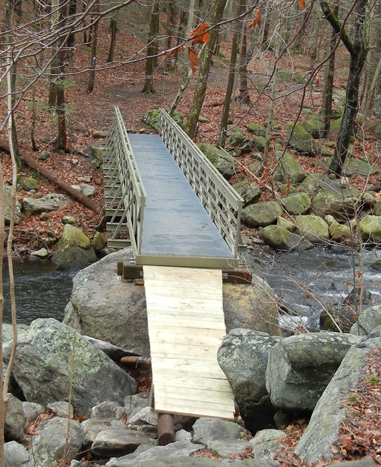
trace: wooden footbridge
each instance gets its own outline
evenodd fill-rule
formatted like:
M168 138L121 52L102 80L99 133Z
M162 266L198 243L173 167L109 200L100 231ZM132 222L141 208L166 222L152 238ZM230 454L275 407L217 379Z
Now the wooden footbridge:
M106 214L110 218L106 228L112 232L108 246L119 248L131 246L131 260L120 265L120 274L127 278L139 277L142 268L146 295L154 393L154 408L158 413L181 414L195 416L211 416L234 419L234 399L229 385L217 362L217 351L226 332L222 303L222 271L238 267L241 249L240 232L240 216L242 200L198 148L164 110L160 110L160 135L127 134L119 109L116 107L114 124L106 142L104 166Z

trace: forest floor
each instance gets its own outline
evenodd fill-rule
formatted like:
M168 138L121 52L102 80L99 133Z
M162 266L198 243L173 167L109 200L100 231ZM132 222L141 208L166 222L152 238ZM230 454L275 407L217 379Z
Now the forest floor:
M77 71L76 65L89 61L88 51L78 49L76 53L74 65L69 71L70 86L66 89L67 109L67 122L70 153L54 153L53 145L57 132L55 115L46 106L48 89L46 84L37 84L36 93L38 105L35 136L39 148L37 152L32 151L30 139L32 112L30 105L32 91L28 92L18 108L16 116L21 153L37 160L43 149L51 152L48 162L38 162L70 184L78 184L79 177L89 177L97 192L94 201L103 206L103 174L82 154L85 148L94 141L94 132L110 129L114 116L114 106L119 106L127 129L137 132L154 132L141 121L145 112L154 108L169 107L177 92L180 82L179 74L163 74L160 69L154 76L156 94L142 94L144 70L144 61L97 73L95 80L95 88L92 94L86 93L88 74ZM366 385L358 390L359 404L350 411L356 414L355 422L345 429L334 453L335 462L368 456L380 458L380 438L376 439L372 434L379 423L377 416L381 407L380 394L381 387L379 383L372 386ZM85 233L92 238L101 217L75 201L51 214L49 220L43 222L38 215L23 218L15 229L15 254L19 255L44 246L44 238L48 230L61 234L64 226L61 221L65 215L72 215ZM269 51L254 59L250 65L251 105L236 104L234 123L242 128L248 123L264 124L268 115L269 91L262 91L273 64L273 56ZM226 88L228 69L227 60L217 58L211 71L208 89L201 114L208 119L208 123L200 123L195 141L217 143L221 114ZM279 137L286 141L286 122L295 120L299 113L301 98L305 94L304 105L317 112L321 109L322 89L318 83L305 87L288 81L280 85L274 117L282 129ZM307 425L306 420L297 420L286 429L287 436L284 449L278 455L279 462L285 467L306 465L294 456L293 449ZM380 167L379 152L376 142L366 129L364 139L354 143L355 157L367 156L371 163ZM43 194L64 192L42 176L26 166L19 172L22 178L32 176L39 180L38 191ZM297 55L280 61L281 68L292 68L306 75L309 70L305 56ZM240 174L252 182L258 180L248 169L253 160L247 155L237 158L237 174L231 181L238 181ZM324 171L318 165L319 157L294 156L308 173ZM189 110L195 84L196 74L177 109L186 116ZM381 184L381 175L377 174L367 179L360 176L350 180L361 190L370 185ZM336 87L343 85L347 58L343 56L335 71ZM9 155L4 151L1 156L4 180L11 179L11 167ZM376 355L370 364L373 373L381 377ZM271 199L274 193L263 188L262 200ZM123 38L133 48L135 39L131 36ZM20 190L17 194L20 201L29 194ZM0 102L0 109L5 116L5 99ZM274 155L270 153L269 165L275 167ZM0 143L6 140L5 129L0 135ZM100 41L100 53L105 52ZM222 48L228 58L230 53ZM329 465L322 461L319 466Z

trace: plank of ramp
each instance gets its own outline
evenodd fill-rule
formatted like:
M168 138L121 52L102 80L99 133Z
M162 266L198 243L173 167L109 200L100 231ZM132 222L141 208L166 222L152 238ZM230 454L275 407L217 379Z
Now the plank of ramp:
M222 303L222 271L216 270L155 266L143 266L147 308L154 390L155 392L155 410L159 412L195 416L209 416L233 420L235 411L233 395L229 384L217 361L217 351L226 332Z

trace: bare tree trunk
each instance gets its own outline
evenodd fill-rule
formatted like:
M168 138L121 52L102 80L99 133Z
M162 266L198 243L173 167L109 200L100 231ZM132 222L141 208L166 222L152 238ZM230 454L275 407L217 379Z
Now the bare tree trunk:
M365 19L367 0L358 0L353 10L355 27L353 40L352 42L345 30L341 30L341 25L327 2L320 2L324 14L337 33L341 33L341 38L350 55L350 64L347 85L345 108L334 155L330 170L336 177L340 177L347 155L351 135L352 135L358 110L359 96L359 88L361 75L365 62L368 51L365 36Z
M117 22L115 18L111 18L110 25L111 35L111 39L109 52L107 61L108 63L113 62L114 58L114 53L116 40L117 30Z
M71 33L68 38L67 43L67 50L65 53L65 61L69 61L68 62L72 67L73 65L73 60L75 41L75 34ZM70 0L68 12L69 16L70 21L70 17L76 15L77 9L77 0Z
M192 138L194 137L198 120L205 96L207 85L208 76L211 64L212 54L214 47L217 33L214 28L210 33L209 42L207 43L201 60L199 74L193 99L187 121L184 127L187 134ZM213 13L212 22L212 26L217 24L222 16L226 1L227 0L216 0Z
M229 112L233 89L236 72L236 67L238 48L238 41L240 36L242 24L239 20L235 27L231 52L231 56L230 60L228 82L226 90L224 104L221 121L220 127L220 131L218 143L219 146L224 147L226 138L226 133L229 116ZM236 13L238 17L243 13L245 5L242 1L237 4L237 11Z
M58 40L52 48L52 54L53 56L51 64L50 79L50 84L48 105L53 109L56 105L57 95L57 89L56 80L58 76L59 62L57 48ZM52 9L51 22L51 29L53 30L56 28L59 21L60 14L59 13L59 6L60 0L52 0L51 5Z
M324 125L324 136L327 137L329 133L330 129L330 121L332 106L332 99L333 87L335 64L335 53L334 49L336 44L337 36L336 30L332 29L330 41L327 45L327 50L328 54L331 54L328 63L326 64L324 78L323 101L323 109L322 109ZM333 13L337 18L339 11L339 0L334 5Z
M172 48L173 34L174 27L175 21L175 4L173 0L170 0L168 4L166 32L167 37L166 42L166 49L168 50ZM166 59L165 64L165 70L168 71L173 69L173 62L175 57L171 56Z
M159 12L160 4L159 0L154 0L151 11L150 27L148 41L147 53L146 62L146 66L145 81L144 86L141 92L144 93L154 94L155 92L153 81L153 76L155 60L155 54L157 50L155 39L158 34L159 30Z
M94 14L92 19L94 23L93 22L92 29L92 35L91 54L91 58L92 56L91 62L89 80L87 92L92 93L94 89L95 74L96 60L97 47L98 17L96 14L99 10L99 2L97 1L94 6Z
M240 56L239 72L240 78L240 87L239 92L240 90L239 98L240 102L247 105L250 104L250 96L248 90L247 73L247 67L249 62L247 60L247 31L246 24L243 24L242 37Z

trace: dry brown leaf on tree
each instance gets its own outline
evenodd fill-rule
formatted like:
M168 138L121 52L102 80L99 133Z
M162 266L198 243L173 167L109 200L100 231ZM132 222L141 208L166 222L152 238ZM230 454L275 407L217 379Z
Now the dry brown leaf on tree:
M189 48L188 49L188 53L190 65L193 73L195 73L196 70L198 66L198 54L193 49Z
M257 25L260 26L261 24L261 12L259 8L255 13L253 21L248 25L248 28L252 28Z
M299 0L299 2L298 2L301 9L304 10L305 10L305 0Z
M204 32L209 28L208 24L204 23L203 23L193 30L191 32L189 38L190 41L195 42L199 42L204 44L208 42L209 40L209 32Z

